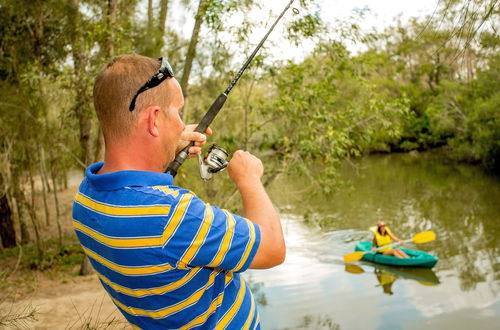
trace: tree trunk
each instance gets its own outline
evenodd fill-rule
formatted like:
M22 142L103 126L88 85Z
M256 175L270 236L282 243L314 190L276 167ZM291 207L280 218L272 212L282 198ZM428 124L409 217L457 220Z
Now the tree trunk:
M53 186L53 193L56 212L56 221L58 233L58 239L59 249L61 250L63 245L62 242L62 229L60 217L60 211L58 197L57 191L56 176L56 170L54 164L51 167L50 174L51 172L51 178ZM52 156L51 154L51 158L54 159Z
M19 201L16 198L16 203L18 211L21 235L21 244L25 244L31 241L31 235L28 229L28 225L22 213L22 207Z
M198 41L202 23L203 23L204 16L207 4L207 0L200 0L196 16L195 22L190 41L188 49L184 66L183 74L181 78L180 84L185 98L188 94L187 92L189 77L191 72L192 66L193 61L196 55L196 48ZM187 112L188 111L184 110L183 119L186 120L187 118Z
M116 10L117 0L108 0L108 5L106 18L107 24L107 32L105 46L105 55L107 59L111 58L114 54L114 40L115 36L114 34L116 18Z
M93 267L92 266L87 256L85 254L80 269L79 275L90 275L94 273Z
M74 25L73 33L71 37L72 49L72 55L74 64L75 84L75 91L76 95L75 99L74 110L79 123L79 133L81 153L80 154L80 160L87 166L92 161L91 140L92 114L90 106L91 98L87 87L87 81L79 78L88 75L86 68L88 60L83 47L84 42L81 33L80 26L81 16L79 10L79 0L70 0L69 14L70 20Z
M106 19L107 26L106 31L107 31L103 47L104 51L104 56L107 60L111 59L114 55L114 42L115 36L114 34L116 18L116 10L117 0L108 0L108 5ZM96 139L94 145L94 155L93 162L104 161L104 139L102 130L100 125L98 122L97 126L97 130Z
M7 194L3 194L5 195L0 196L0 229L1 247L12 247L16 246L16 237L14 225L14 222L12 218L12 212L8 202Z
M88 166L92 159L91 144L90 144L92 121L92 116L89 104L91 100L86 88L86 81L83 79L78 79L75 81L76 87L76 96L74 109L79 122L79 126L81 153L80 158L82 163ZM74 65L75 77L83 77L87 75L86 66L88 60L83 48L83 39L81 35L80 24L79 0L70 0L70 8L69 12L70 20L74 24L74 28L72 38L72 49ZM89 268L86 264L85 257L81 267L80 274L85 275L90 274Z
M155 53L155 44L156 42L154 25L153 4L153 0L148 0L147 14L147 18L146 35L143 39L144 51L143 49L144 55L151 57L156 57L159 55Z
M160 54L164 46L164 42L163 40L165 33L166 21L168 10L169 0L161 0L160 3L160 10L158 23L157 27L156 38L156 49Z
M35 242L37 247L39 260L43 260L44 252L40 235L40 232L37 217L34 208L30 207L27 202L24 193L21 191L19 191L19 196L16 196L19 201L21 204L23 209L26 209L28 213L32 223L35 234Z
M48 183L46 166L45 165L45 152L43 146L39 145L40 155L40 176L42 187L42 197L44 206L45 214L45 223L48 227L50 223L50 216L48 204L47 199L47 191L50 191ZM34 196L35 192L35 188L33 184L32 186L32 196ZM33 179L30 171L30 180L34 180ZM34 208L34 203L33 206Z
M97 127L98 125L96 138L94 146L94 156L93 161L94 163L105 160L104 159L104 138L102 130L99 122L97 122Z
M68 189L68 171L67 168L64 172L63 170L63 183L64 189Z
M14 180L11 195L12 205L15 205L14 210L15 208L15 212L18 222L19 220L20 234L20 240L21 244L25 244L31 241L31 237L26 220L23 214L23 207L22 202L19 197L21 193L18 181Z
M153 27L153 22L154 18L153 13L153 2L152 0L148 0L148 7L147 14L148 18L147 25L147 31L149 35L152 33Z
M0 200L0 247L11 247L15 246L18 239L16 236L16 226L19 222L19 214L16 201L14 194L18 180L17 176L12 176L11 164L11 144L7 142L6 145L5 152L2 156L2 167L0 175Z

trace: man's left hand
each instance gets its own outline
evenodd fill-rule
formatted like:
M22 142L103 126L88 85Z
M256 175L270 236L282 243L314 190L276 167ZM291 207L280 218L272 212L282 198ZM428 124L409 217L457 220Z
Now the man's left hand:
M194 131L197 125L195 124L190 125L186 125L185 129L181 135L178 146L176 152L177 153L188 145L192 141L196 142L194 146L189 148L189 158L196 157L196 156L201 153L201 149L206 143L206 135L212 135L212 130L208 127L204 134Z

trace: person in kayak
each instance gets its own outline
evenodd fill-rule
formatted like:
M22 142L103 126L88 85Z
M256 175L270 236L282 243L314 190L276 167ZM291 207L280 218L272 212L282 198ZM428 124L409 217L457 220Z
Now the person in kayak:
M403 241L394 235L391 231L386 225L383 221L377 223L376 227L372 227L371 230L374 234L372 246L372 250L375 251L376 249L386 245L392 244L393 240L401 244ZM391 255L395 256L399 258L409 258L409 256L403 251L397 248L394 248L389 246L389 247L378 250L377 252L386 255Z

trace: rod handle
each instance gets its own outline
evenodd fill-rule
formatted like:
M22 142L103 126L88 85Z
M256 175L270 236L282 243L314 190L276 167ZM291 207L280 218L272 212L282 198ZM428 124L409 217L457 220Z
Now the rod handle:
M205 132L223 106L227 98L227 94L222 93L218 97L210 107L209 109L195 129L196 132L203 133ZM173 161L169 165L166 171L168 173L174 177L176 176L179 168L184 162L188 158L189 152L190 147L194 146L194 142L190 142L188 146L187 146L178 153Z
M196 132L203 133L205 132L223 106L227 99L227 95L225 93L221 93L216 99L195 129Z

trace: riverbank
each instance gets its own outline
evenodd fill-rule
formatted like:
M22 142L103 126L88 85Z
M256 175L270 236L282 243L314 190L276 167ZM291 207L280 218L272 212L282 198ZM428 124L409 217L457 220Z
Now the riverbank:
M57 279L51 279L45 276L35 275L35 278L18 285L29 285L36 286L33 291L20 297L14 301L6 300L0 303L0 327L4 326L8 328L53 329L130 329L129 325L110 299L108 295L103 289L96 275L69 277L63 280Z
M63 248L58 247L57 230L54 220L47 226L44 221L40 221L42 242L44 249L44 258L40 262L36 247L33 241L26 245L0 251L0 328L4 327L38 329L129 329L129 325L103 289L96 275L79 276L83 253L72 228L71 214L72 202L81 178L80 172L75 172L71 177L69 188L57 192L60 203L60 217L63 233ZM36 197L36 205L42 211L43 205L39 193ZM54 211L53 199L48 198L49 208Z

